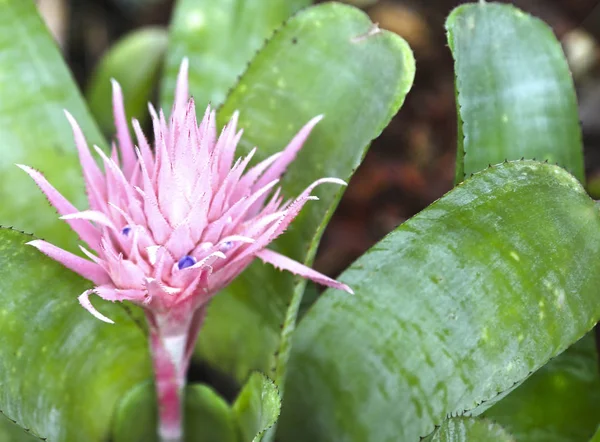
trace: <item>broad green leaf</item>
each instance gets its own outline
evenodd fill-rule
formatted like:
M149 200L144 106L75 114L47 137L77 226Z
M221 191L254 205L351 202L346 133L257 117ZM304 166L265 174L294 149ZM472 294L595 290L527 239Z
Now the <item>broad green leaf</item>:
M75 244L76 235L70 231L66 223L57 222L57 215L33 182L15 163L22 163L40 169L54 186L78 207L86 207L84 188L71 131L63 112L66 108L79 122L92 144L105 145L52 38L38 16L34 2L19 0L1 0L0 5L0 102L0 224L17 227L62 245Z
M427 442L513 442L516 440L499 425L489 421L471 418L454 418L447 420L429 437L424 440Z
M7 418L0 414L0 441L5 442L38 442L42 439L32 434L11 421Z
M596 432L592 438L590 442L600 442L600 428L599 426Z
M355 289L355 297L329 290L311 308L296 330L280 425L282 441L410 441L429 434L448 415L482 412L517 384L584 335L600 318L597 288L600 283L600 212L576 179L559 167L528 160L499 165L480 172L395 230L351 266L340 279Z
M262 434L269 428L274 425L279 416L281 405L281 401L278 390L274 382L261 373L255 372L251 376L233 405L233 409L242 432L242 441L247 442L251 441L258 442Z
M302 126L317 114L325 115L287 172L282 183L284 197L295 197L314 180L327 176L348 180L361 161L371 140L378 136L399 108L412 84L415 69L413 56L405 41L391 33L377 30L364 13L352 7L329 3L304 10L290 19L256 56L217 115L222 125L236 109L240 111L240 127L245 128L239 154L258 146L257 161L282 149ZM292 294L296 290L286 327L285 342L293 329L295 313L303 291L303 281L294 288L297 278L256 262L212 302L200 338L201 356L243 382L252 370L267 372L271 377L281 378L287 348L282 353L277 375L271 370L278 361L272 356L279 344L281 329ZM340 186L323 185L314 192L321 199L307 205L285 234L273 246L284 254L310 265L323 230L341 196Z
M107 136L112 137L115 131L113 118L111 78L117 80L121 86L123 91L126 113L129 118L137 118L143 126L148 118L147 104L152 98L158 82L168 41L168 34L165 29L158 27L147 27L132 32L113 45L100 61L93 74L87 89L86 96L91 111L100 127Z
M513 392L500 401L485 413L487 417L499 423L512 432L519 442L575 442L588 440L595 431L599 421L600 397L600 379L598 375L598 360L593 333L588 335L535 373Z
M238 429L234 415L228 404L219 395L206 385L195 384L187 386L185 398L185 415L184 428L186 441L195 442L239 442ZM154 384L149 381L138 385L125 395L116 412L113 434L113 442L158 442L157 429L157 408Z
M202 109L210 102L215 107L220 106L224 101L228 92L234 85L252 58L276 28L298 10L310 4L311 0L275 0L265 1L243 0L179 0L176 5L170 28L170 39L161 94L162 107L170 108L173 101L176 78L182 58L188 57L190 61L190 90L198 105Z
M584 181L582 146L576 99L573 82L561 45L546 24L510 5L480 2L460 6L453 11L447 21L448 39L455 61L459 137L456 176L456 182L462 181L464 176L505 160L514 160L523 156L556 162L573 173L580 181Z
M134 385L150 376L150 370L145 335L119 305L94 300L100 310L115 321L115 325L109 325L96 319L81 307L76 297L89 287L89 283L25 244L32 237L3 227L0 231L0 365L0 408L3 414L31 432L52 441L102 441L107 438L113 410L120 396Z

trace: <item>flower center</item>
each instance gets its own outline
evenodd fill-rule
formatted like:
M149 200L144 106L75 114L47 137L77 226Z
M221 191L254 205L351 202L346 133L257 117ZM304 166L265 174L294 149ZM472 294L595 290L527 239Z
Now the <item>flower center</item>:
M196 259L193 257L189 255L184 255L178 262L178 268L181 270L192 266L196 263Z

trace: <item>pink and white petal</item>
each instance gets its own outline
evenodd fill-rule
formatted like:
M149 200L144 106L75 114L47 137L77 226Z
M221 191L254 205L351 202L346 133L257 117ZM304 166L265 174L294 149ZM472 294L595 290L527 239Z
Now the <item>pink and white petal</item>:
M99 257L93 254L88 250L82 246L80 244L79 246L80 250L93 262L97 263L95 264L101 265L102 261Z
M73 132L76 146L78 150L81 165L86 184L86 188L90 205L94 209L102 209L105 205L106 196L104 190L105 179L98 165L91 155L90 151L82 131L75 119L69 112L65 110L65 114Z
M133 142L130 134L125 112L123 96L121 88L117 80L111 79L113 95L113 109L116 132L116 136L118 141L121 158L121 162L125 177L129 179L133 173L135 167L136 161Z
M76 273L98 285L104 284L110 282L110 278L104 269L99 265L73 254L42 240L34 240L26 243L36 248L49 257Z
M161 310L170 308L176 300L174 295L179 294L181 290L168 287L159 281L159 280L152 278L147 278L145 284L148 295L147 303L152 305L153 303L156 310Z
M115 260L107 260L107 263L112 281L120 288L133 289L139 289L143 287L146 276L140 267L128 259L124 259L120 256Z
M216 154L213 172L215 173L214 178L217 178L216 183L221 184L230 170L233 162L238 141L241 135L237 130L237 125L239 117L239 112L235 111L230 120L225 127L220 136L215 147L215 154Z
M269 227L257 237L256 226L250 223L247 230L240 233L256 238L256 242L247 247L231 260L229 264L235 264L254 255L259 251L263 249L270 243L285 231L290 224L296 217L307 201L312 200L317 200L318 198L314 196L301 196L292 203L289 208L283 211L283 216L277 221Z
M200 134L200 138L201 142L199 151L203 153L206 152L207 156L211 154L215 148L217 136L216 119L216 114L214 110L211 110L210 106L208 106L204 117L199 128Z
M138 145L141 152L141 156L146 166L149 170L153 170L154 157L150 146L138 120L133 118L132 125L138 141Z
M257 189L261 187L272 180L280 178L287 168L290 163L296 158L297 154L300 150L316 124L322 120L323 115L319 115L311 120L297 133L284 150L282 154L264 174L260 178L254 185L253 189Z
M233 218L233 225L236 225L240 223L254 215L253 208L260 204L262 206L261 200L264 200L271 190L280 182L277 178L259 189L255 191L245 200L240 200L232 206L232 210L236 206L236 210L231 214Z
M95 309L91 303L89 299L89 295L93 293L93 290L85 290L78 298L81 305L96 318L102 321L110 324L114 324L114 321L105 316Z
M292 273L311 280L319 284L345 291L351 294L354 294L353 290L348 286L324 275L298 262L276 252L266 249L264 249L255 254L264 262L268 263L279 269L288 271Z
M164 243L168 237L172 229L163 215L159 207L157 198L156 198L149 174L143 162L140 162L144 187L142 195L144 199L144 211L146 220L149 227L153 234L155 240L159 243Z
M61 216L60 219L65 220L82 220L91 221L104 226L117 230L112 221L103 213L98 211L92 210L86 210L79 212L73 213Z
M166 247L173 256L178 257L183 256L193 249L196 243L193 238L192 234L193 226L186 220L176 227L171 233L164 246Z
M279 152L272 155L251 168L240 180L237 188L236 195L241 192L241 195L245 195L251 192L259 176L277 160L282 154L282 152Z
M227 259L226 255L219 251L216 251L209 254L209 255L195 263L195 264L182 270L183 272L196 269L210 266L211 264L215 262L217 258L222 259Z
M73 206L66 198L51 185L41 173L27 166L17 164L17 166L26 172L34 181L46 196L51 204L52 204L60 215L67 215L78 212L78 209ZM93 250L98 250L99 244L100 232L92 225L88 221L76 220L68 220L67 222L83 241L87 243Z
M99 296L103 299L108 301L115 302L121 302L126 300L138 303L143 301L147 298L147 293L145 289L118 289L111 285L103 285L103 286L94 287L93 291Z
M183 112L185 111L185 106L189 96L188 85L188 81L189 59L186 57L184 57L181 63L177 79L176 87L175 92L175 100L173 106L173 115L178 111Z

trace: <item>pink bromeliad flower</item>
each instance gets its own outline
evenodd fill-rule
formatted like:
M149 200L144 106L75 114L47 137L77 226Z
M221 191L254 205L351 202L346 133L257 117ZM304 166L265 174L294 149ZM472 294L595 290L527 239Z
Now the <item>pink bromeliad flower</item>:
M351 288L265 247L286 230L307 201L318 198L310 195L315 186L324 183L346 184L337 178L323 178L313 183L295 200L284 202L278 187L279 178L294 159L320 117L313 118L301 129L284 150L248 169L255 150L234 162L235 150L243 132L236 129L237 113L217 138L215 114L209 107L198 125L193 100L188 97L187 60L183 60L177 84L175 101L170 119L150 108L154 131L154 148L150 146L137 121L132 120L137 142L135 147L128 129L120 86L113 81L113 101L117 142L109 156L95 146L104 166L102 171L90 153L83 133L71 115L67 113L81 161L90 209L79 211L68 201L38 172L26 166L21 166L35 181L61 216L88 246L81 248L87 260L42 240L30 241L32 246L92 282L95 287L79 295L80 304L100 320L113 323L91 305L89 297L92 293L108 301L130 301L144 308L151 335L151 346L159 401L160 433L163 440L178 440L181 436L181 394L189 361L208 302L220 290L227 285L257 257L267 263L325 285L351 292Z

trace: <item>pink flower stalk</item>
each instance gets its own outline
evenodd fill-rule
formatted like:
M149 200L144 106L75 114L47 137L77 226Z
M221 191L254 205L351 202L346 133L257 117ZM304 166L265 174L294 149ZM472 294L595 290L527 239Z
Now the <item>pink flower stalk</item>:
M294 159L321 116L314 118L301 129L284 150L247 169L256 149L234 162L235 149L243 133L236 128L237 112L217 138L215 114L209 107L198 125L193 100L188 97L187 60L183 61L178 78L175 101L170 119L150 108L154 131L154 148L149 144L136 120L131 121L138 141L135 147L128 128L120 86L113 80L113 101L117 141L110 156L94 145L105 166L103 172L92 157L81 129L70 114L65 113L72 127L82 167L90 209L79 211L68 201L36 170L20 165L35 181L61 216L88 246L81 249L87 260L42 240L30 241L30 245L92 282L96 286L79 295L80 304L97 318L108 323L114 322L92 307L88 296L95 294L108 301L130 301L142 307L145 311L151 335L151 346L159 401L160 433L163 440L179 440L181 436L181 394L189 361L208 302L220 290L227 285L257 257L267 263L322 284L352 293L351 288L265 247L286 230L307 201L316 199L310 192L321 183L346 184L337 178L323 178L313 183L296 199L284 203L277 185L282 174Z

